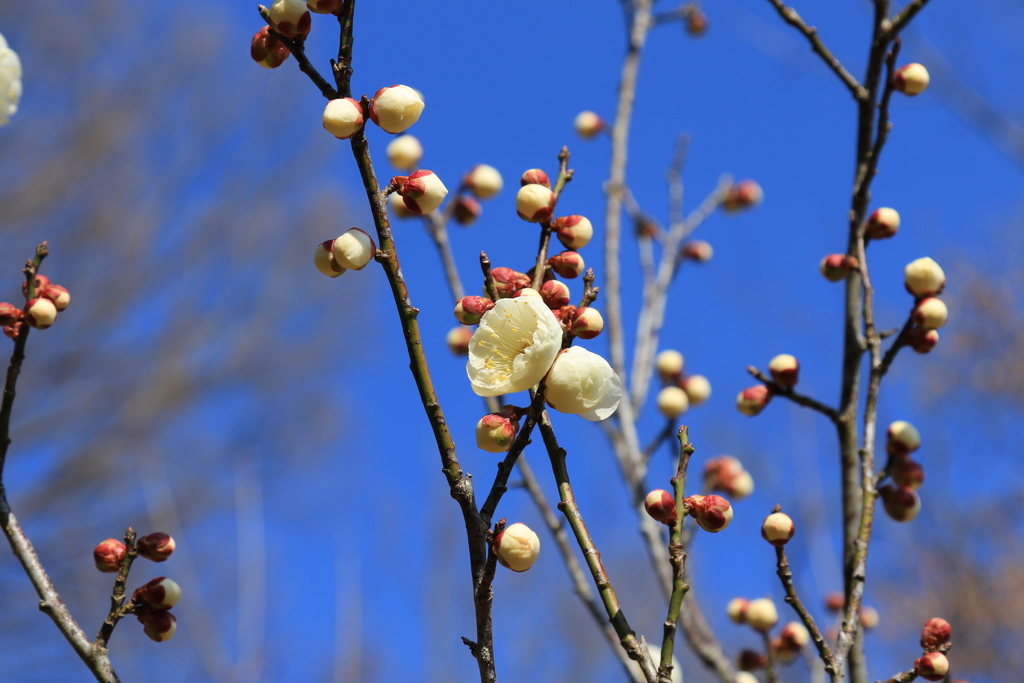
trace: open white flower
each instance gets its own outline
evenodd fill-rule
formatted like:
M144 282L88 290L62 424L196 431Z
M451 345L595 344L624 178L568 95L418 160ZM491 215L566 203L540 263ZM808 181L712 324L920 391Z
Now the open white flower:
M538 383L550 368L561 347L563 333L560 324L541 299L533 297L499 299L481 318L479 325L470 342L467 373L475 393L484 397L501 395L526 390Z
M22 85L21 81L22 71L20 60L17 54L9 48L5 38L0 34L0 126L7 124L10 116L16 113L22 92Z
M560 412L579 415L590 421L604 420L616 411L622 397L622 385L620 379L605 359L581 347L571 347L559 355L552 366L547 379L545 398L550 406Z

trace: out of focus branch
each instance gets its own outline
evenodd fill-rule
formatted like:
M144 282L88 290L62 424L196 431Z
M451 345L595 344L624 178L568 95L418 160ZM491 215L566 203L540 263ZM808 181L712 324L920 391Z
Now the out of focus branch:
M776 395L786 398L799 405L810 408L825 415L825 416L835 423L839 418L838 411L811 398L795 392L792 388L781 385L777 383L753 366L748 366L747 370L753 376L764 384L771 392L773 396Z

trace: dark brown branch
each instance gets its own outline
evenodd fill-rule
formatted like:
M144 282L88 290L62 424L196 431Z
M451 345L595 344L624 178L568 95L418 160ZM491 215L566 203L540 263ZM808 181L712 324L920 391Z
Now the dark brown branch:
M484 287L488 297L493 301L496 301L500 298L493 278L491 262L485 252L481 250L480 255L480 262L484 280Z
M673 573L673 586L664 627L659 672L659 683L672 683L673 656L676 630L683 599L689 590L689 586L684 580L685 561L686 557L682 535L683 523L687 514L687 507L685 503L685 486L688 464L695 447L688 441L688 426L681 426L678 431L680 453L676 475L671 479L676 506L676 520L670 527L669 555Z
M270 22L269 11L264 5L258 5L258 9L261 16L268 24L269 31L285 45L295 58L301 71L306 74L317 87L325 98L329 100L338 99L341 95L333 88L311 63L305 54L303 39L292 39L285 36L275 30Z
M810 408L823 414L835 423L839 419L839 415L838 411L813 399L796 392L791 388L783 386L775 382L753 366L748 366L747 370L753 376L764 384L771 392L773 396L780 396L789 400L799 405Z
M810 633L813 641L826 668L827 672L831 674L835 672L832 652L810 613L805 608L796 591L793 581L793 576L783 547L776 547L777 565L777 573L782 583L786 593L785 601L793 607ZM780 507L776 505L775 512L781 511Z
M887 38L892 39L898 36L900 32L904 29L917 14L927 4L929 0L913 0L890 22L887 33Z
M533 278L531 284L532 288L539 291L543 280L544 273L547 263L547 256L552 230L550 219L541 223L541 230ZM563 146L558 155L559 165L559 173L555 184L552 189L554 196L554 204L552 208L556 208L561 194L565 186L572 179L573 170L568 168L569 154L568 148Z
M646 464L657 450L676 430L675 420L671 419L667 421L666 425L644 449L643 454L643 462Z
M109 640L117 623L134 609L134 605L131 601L125 606L126 584L131 567L138 554L138 550L135 544L136 534L130 526L126 531L124 538L126 553L116 577L111 597L111 607L107 617L102 624L95 641L95 647L104 649L108 646Z
M510 449L503 460L498 465L498 472L488 495L480 509L480 514L485 523L489 524L501 498L507 490L507 482L518 458L528 444L533 430L544 405L544 386L542 382L532 397L525 421Z

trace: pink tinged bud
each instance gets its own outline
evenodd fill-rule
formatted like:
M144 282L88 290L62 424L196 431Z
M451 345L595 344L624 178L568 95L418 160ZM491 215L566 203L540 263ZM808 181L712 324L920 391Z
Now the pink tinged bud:
M17 339L22 329L23 323L19 322L10 325L6 325L3 329L4 335L12 339Z
M701 375L693 375L682 380L680 386L686 393L691 406L699 406L705 403L711 395L711 386L707 378Z
M70 302L70 295L67 289L59 285L50 284L37 289L37 295L50 300L55 306L58 312L65 310Z
M891 456L904 456L917 450L921 444L921 438L919 432L913 425L908 422L902 421L894 421L890 425L887 431L887 450Z
M922 65L918 63L911 63L898 68L893 76L893 83L894 89L909 96L915 96L924 92L927 88L930 81L930 77L926 68Z
M931 352L937 346L939 339L939 333L935 330L926 330L914 327L910 332L908 336L908 344L914 351L920 354L926 354Z
M430 170L421 170L412 173L397 191L403 198L406 207L411 211L418 214L429 213L439 207L447 194L448 190L437 176Z
M521 187L516 196L516 210L521 219L534 223L542 223L551 219L555 202L554 192L542 185L530 184Z
M912 521L920 511L921 502L917 493L912 489L887 484L879 488L878 492L882 500L885 511L894 521L903 523Z
M165 577L159 577L152 580L137 590L134 597L140 602L158 610L168 610L175 606L181 598L182 592L180 586L172 580Z
M341 0L306 0L307 6L312 12L323 14L330 14L339 10L343 4Z
M734 184L730 187L722 201L722 208L728 212L734 212L759 205L763 199L763 192L759 184L752 180L744 180Z
M480 419L476 427L476 437L478 448L490 453L499 453L508 452L515 440L519 425L500 413L490 413Z
M842 592L834 591L826 595L825 602L826 609L832 612L837 612L843 609L845 605L845 598Z
M530 287L531 283L530 277L525 274L506 267L500 267L492 269L492 274L498 293L501 298L507 298L513 296L518 290Z
M96 567L100 572L109 573L116 573L120 570L121 564L126 555L126 546L120 540L111 538L100 543L94 550L94 562Z
M688 34L694 37L700 37L706 33L709 24L707 16L699 10L693 10L687 18L686 25L686 29Z
M571 296L569 289L564 283L556 280L549 280L542 285L539 291L544 303L551 309L555 310L569 304Z
M48 299L42 298L34 298L27 302L24 310L25 320L30 326L40 329L45 329L51 326L56 319L57 315L57 309L53 302Z
M860 618L861 626L866 630L872 630L878 626L880 619L878 611L874 608L870 606L862 606Z
M740 597L735 597L728 603L726 608L727 614L731 621L737 624L745 623L746 619L746 612L750 603L747 599Z
M349 139L364 127L363 111L360 103L351 98L340 98L328 102L322 115L323 126L328 132L340 139Z
M36 291L51 284L49 278L43 275L36 275L34 284ZM21 286L23 295L28 298L28 289L27 282L23 282Z
M137 615L138 620L143 624L145 634L152 640L159 642L163 642L172 638L176 631L176 617L168 611L145 611Z
M521 186L532 184L537 184L545 187L550 188L551 184L548 176L542 169L530 169L523 173L520 179Z
M928 681L942 681L948 673L949 669L949 664L946 655L939 652L932 652L924 655L914 662L915 672L922 678Z
M515 292L512 298L527 297L538 298L542 298L540 292L534 289L529 287L525 287Z
M494 302L484 297L476 296L466 296L459 300L456 305L454 313L458 321L464 325L472 325L478 323L485 313L494 307Z
M478 202L470 197L464 196L460 196L454 207L453 215L455 220L459 225L468 226L477 220L482 212L482 208Z
M922 649L930 651L935 650L949 642L951 639L951 625L945 620L941 618L932 618L927 621L923 628L920 642Z
M406 206L402 197L398 193L394 193L389 196L389 211L391 215L403 219L415 217L418 215Z
M269 7L269 17L272 27L287 38L297 38L304 37L310 31L311 19L305 0L275 0Z
M800 648L795 648L786 641L781 636L770 640L769 646L774 655L776 664L789 664L796 660L800 652Z
M395 85L378 90L370 102L369 111L372 121L387 132L393 134L402 133L416 123L425 107L425 103L419 93L412 88L404 85Z
M333 253L333 247L335 240L328 240L317 245L314 256L314 263L317 269L322 273L332 278L336 278L345 272L345 268L341 267L336 260Z
M136 546L140 556L155 562L162 562L168 559L172 554L176 545L174 539L167 534L160 532L156 532L143 537L136 542Z
M795 533L795 525L792 519L784 513L779 512L770 514L763 523L761 533L762 537L774 546L781 547L787 544Z
M946 279L942 269L931 257L923 257L912 262L905 267L905 285L908 292L918 298L931 297L941 293L945 285Z
M897 459L893 465L891 475L893 480L898 486L915 490L920 488L923 484L924 480L924 470L922 465L908 458Z
M540 543L538 536L528 527L521 523L516 523L509 526L495 537L493 547L500 563L505 567L517 572L527 571L534 563L539 555Z
M681 254L683 258L700 263L705 263L711 260L713 255L713 248L708 242L702 241L692 241L683 245L681 249Z
M564 251L549 258L548 263L554 272L560 276L567 279L574 279L581 275L585 269L585 262L578 252L572 251Z
M716 533L726 528L733 519L733 510L729 501L722 497L715 495L702 496L696 495L687 498L685 502L689 508L689 513L697 522L700 527L706 531Z
M605 126L605 122L595 113L591 111L583 111L577 115L574 121L574 127L578 135L585 140L591 139L601 132Z
M767 665L767 659L765 655L753 650L746 649L741 651L737 659L737 667L741 673L760 670ZM737 675L736 683L742 683L747 680ZM751 683L759 683L755 677L750 675Z
M654 519L665 524L671 524L677 519L676 504L675 500L671 494L664 490L659 489L650 492L646 497L644 504L646 512Z
M900 225L900 217L897 211L891 208L879 208L870 215L865 226L865 236L872 239L883 239L893 237L897 232Z
M686 392L676 386L667 386L662 389L657 396L657 405L658 409L666 418L675 419L684 414L689 409L689 400Z
M948 315L948 310L944 302L939 299L933 297L929 297L919 301L914 310L912 316L915 323L919 328L926 330L932 330L940 328L946 324Z
M484 200L489 199L498 194L503 187L503 180L499 171L490 165L484 164L475 165L464 177L463 184L478 198Z
M401 135L393 140L387 145L386 152L389 162L393 167L404 170L411 171L417 166L423 155L423 147L417 138L411 135Z
M684 367L684 358L682 354L675 350L667 349L657 354L655 361L656 368L662 380L667 381L677 378L682 374Z
M773 601L768 598L761 598L750 601L746 609L745 618L746 623L756 630L764 632L769 631L778 621L778 614L777 609Z
M332 253L336 261L341 267L352 270L361 270L373 259L376 253L376 245L366 232L358 228L352 228L335 240L332 249Z
M859 267L859 262L857 258L843 254L832 254L825 257L821 262L819 267L820 271L825 278L832 282L836 282L841 281L847 278L851 272Z
M599 335L604 329L604 321L602 315L597 309L590 307L578 308L571 314L569 326L571 332L581 339L592 339Z
M290 54L289 48L274 34L270 32L269 26L265 26L253 36L251 44L251 57L256 63L265 68L276 68L286 61Z
M763 385L758 385L748 388L740 392L737 396L737 408L743 414L749 416L755 416L759 414L771 400L771 394L767 387Z
M446 336L446 342L450 351L457 356L463 356L468 354L469 345L473 332L467 327L460 325L450 330Z
M23 318L23 314L20 308L8 302L2 302L0 305L0 325L5 326L13 325L18 322Z
M552 228L557 231L557 237L565 248L577 250L587 245L593 237L593 226L587 217L576 215L557 217L552 223Z
M810 635L804 624L794 621L786 624L780 632L779 637L780 642L783 648L798 651L810 643Z
M786 354L780 354L773 358L769 365L769 370L775 382L782 386L792 388L798 383L799 369L799 364L797 360L794 356Z

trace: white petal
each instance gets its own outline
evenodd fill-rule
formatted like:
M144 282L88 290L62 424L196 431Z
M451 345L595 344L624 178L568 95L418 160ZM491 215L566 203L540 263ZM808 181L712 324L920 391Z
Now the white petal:
M622 393L621 381L604 358L581 347L572 347L559 355L548 376L546 397L551 407L560 412L580 415L591 421L603 420L615 412L621 399Z
M561 347L562 329L552 313L539 299L522 297L499 300L491 310L484 314L479 326L470 341L467 371L474 392L482 396L496 396L526 390L538 383L550 368Z

